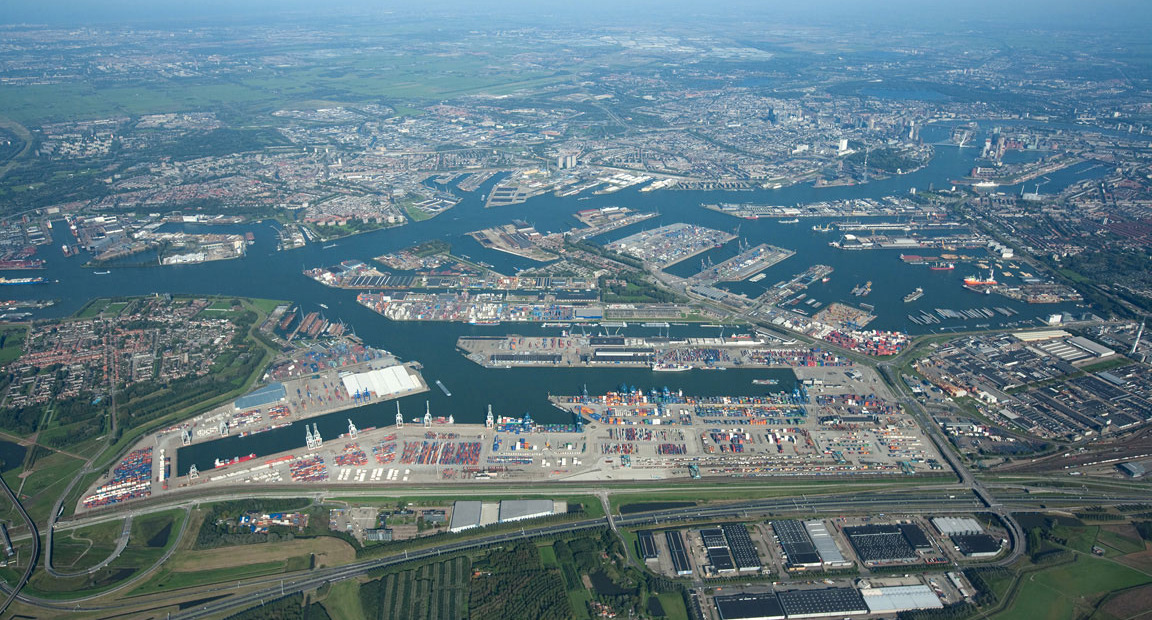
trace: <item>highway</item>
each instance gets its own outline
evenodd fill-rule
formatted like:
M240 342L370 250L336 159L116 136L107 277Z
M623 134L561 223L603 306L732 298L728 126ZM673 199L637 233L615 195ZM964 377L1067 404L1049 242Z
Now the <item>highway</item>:
M710 506L702 506L615 516L614 521L618 528L657 527L718 519L747 519L771 516L839 515L867 513L920 514L965 514L984 509L986 505L976 494L953 490L922 492L878 492L870 494L842 494L763 499ZM546 525L463 540L451 541L434 547L365 560L343 566L302 572L292 575L250 579L237 584L196 591L198 596L235 592L238 587L258 587L253 591L229 597L171 616L175 618L203 618L318 587L325 583L361 576L373 570L393 565L510 541L609 526L608 518L600 518ZM108 593L65 601L44 599L20 595L20 601L45 609L63 611L114 612L138 609L143 605L166 606L171 594L158 594L154 597L140 597L133 603L116 602L88 605L84 603L109 595ZM1014 562L1022 551L1023 537L1012 536L1010 554L990 564L1005 566ZM1137 497L1116 497L1084 496L1086 502L1133 502ZM1036 498L1028 502L1011 505L1017 509L1035 509ZM147 575L143 572L133 583Z
M33 573L39 559L40 547L40 536L34 521L28 514L16 495L1 476L0 483L9 499L17 509L27 524L31 537L33 550L28 561L28 567L15 587L9 589L5 583L3 590L9 593L0 609L1 616L18 596L20 591L27 583Z

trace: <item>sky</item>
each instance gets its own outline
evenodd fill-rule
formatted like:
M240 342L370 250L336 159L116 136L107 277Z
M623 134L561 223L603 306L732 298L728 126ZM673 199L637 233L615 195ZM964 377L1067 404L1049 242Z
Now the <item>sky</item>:
M1152 0L804 0L526 0L53 0L0 0L0 24L37 23L64 25L165 22L170 23L214 23L257 20L266 21L320 14L327 16L397 13L451 14L476 16L478 23L501 16L538 17L558 25L579 21L625 25L630 20L653 22L703 18L797 22L892 25L908 22L945 28L958 22L974 23L985 22L1024 27L1114 29L1146 28L1152 21Z

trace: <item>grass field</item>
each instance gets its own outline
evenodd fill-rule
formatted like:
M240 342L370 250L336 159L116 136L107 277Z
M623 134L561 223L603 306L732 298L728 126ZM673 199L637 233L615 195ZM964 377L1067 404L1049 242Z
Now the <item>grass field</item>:
M205 550L185 551L174 557L167 564L173 570L186 572L216 569L234 566L239 562L248 563L262 563L288 560L293 557L315 555L317 567L342 565L355 560L355 552L350 545L342 540L331 537L320 537L308 539L299 539L268 544L245 545L241 547L223 547Z
M365 620L365 614L361 602L359 589L360 585L356 580L348 579L333 584L321 603L331 618L343 620Z
M1013 603L1003 612L993 617L997 620L1032 620L1040 618L1051 620L1071 620L1085 616L1093 610L1098 602L1110 592L1152 583L1152 576L1148 575L1106 559L1095 558L1089 555L1078 554L1075 561L1026 575Z
M74 572L87 569L106 559L116 547L117 540L122 530L122 522L113 521L100 524L74 530L57 532L53 538L53 568L66 572Z
M83 466L83 461L63 453L53 453L38 460L33 466L31 471L23 481L22 487L17 483L13 489L20 488L21 501L29 515L38 523L45 522L54 506L56 500L68 484L77 474Z
M146 582L132 591L131 596L143 595L161 591L168 591L191 587L228 582L255 577L304 570L309 567L309 558L304 555L284 561L257 563L243 563L232 567L190 572L174 571L164 567Z
M6 364L16 359L21 355L23 342L27 334L28 328L24 326L5 326L0 329L0 364Z
M1131 524L1109 525L1101 526L1097 535L1096 544L1105 548L1109 556L1131 554L1145 550L1144 541L1140 538L1139 534Z
M658 596L659 601L665 612L665 617L671 620L689 620L688 612L684 604L683 599L678 593L670 592L662 593Z
M561 72L510 69L495 59L456 55L405 57L384 50L328 59L321 65L271 70L255 70L227 82L210 78L157 81L128 86L102 87L86 82L0 86L0 114L26 125L36 126L45 122L209 109L223 110L259 119L258 113L278 108L297 107L300 103L337 98L344 102L377 101L380 97L425 100L436 100L482 92L498 95L570 80L571 76ZM397 114L411 114L413 109L399 106Z

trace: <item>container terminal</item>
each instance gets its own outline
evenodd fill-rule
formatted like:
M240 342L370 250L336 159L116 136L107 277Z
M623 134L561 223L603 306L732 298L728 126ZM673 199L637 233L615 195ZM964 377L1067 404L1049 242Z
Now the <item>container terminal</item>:
M661 387L623 385L610 393L551 396L549 406L566 411L569 423L537 423L529 413L495 412L488 406L485 424L456 424L453 413L476 415L477 404L460 402L470 411L400 411L383 415L374 428L358 429L350 420L346 433L328 438L306 426L297 443L269 455L220 454L218 467L200 471L176 461L183 432L164 432L145 438L128 457L92 486L76 508L80 512L161 494L186 492L204 485L322 485L326 489L340 486L422 484L469 481L480 484L493 480L505 482L683 479L722 477L907 476L940 470L939 455L912 418L904 413L869 367L817 365L803 355L795 359L796 387L766 385L754 396L697 396Z

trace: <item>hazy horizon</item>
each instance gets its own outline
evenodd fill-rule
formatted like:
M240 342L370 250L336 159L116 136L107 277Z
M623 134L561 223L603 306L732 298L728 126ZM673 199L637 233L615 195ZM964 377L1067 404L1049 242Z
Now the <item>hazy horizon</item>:
M607 0L586 0L579 2L512 0L473 2L457 0L430 0L415 8L412 4L385 0L334 0L320 4L310 0L247 0L239 3L219 0L178 3L137 0L77 0L68 2L25 0L7 0L0 8L0 24L40 24L58 26L161 23L169 22L213 24L236 22L293 20L318 15L335 19L345 16L450 16L492 21L538 21L557 26L588 21L624 26L637 19L652 23L702 19L742 21L765 21L854 26L906 26L945 31L963 25L991 24L1004 27L1086 30L1101 29L1142 30L1152 19L1152 3L1136 0L1106 0L1089 5L1073 0L1027 0L1008 2L989 0L928 4L914 0L867 1L857 0L812 0L801 5L781 0L720 0L705 2L697 0L638 0L624 4Z

